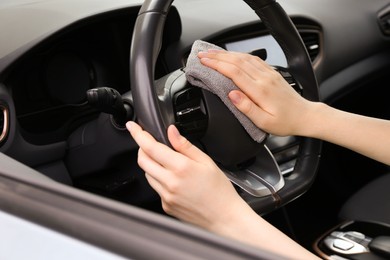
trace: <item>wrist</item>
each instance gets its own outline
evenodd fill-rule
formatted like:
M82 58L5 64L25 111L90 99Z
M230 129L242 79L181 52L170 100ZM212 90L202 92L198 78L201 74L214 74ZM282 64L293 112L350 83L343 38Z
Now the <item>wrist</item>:
M221 214L216 218L214 218L213 222L206 228L210 231L226 237L237 239L242 230L242 226L244 218L248 218L248 216L252 216L253 211L245 201L238 196L234 201L230 200L228 205L226 204L222 214Z
M308 102L303 113L299 122L298 131L297 135L303 136L307 137L318 138L320 134L323 129L324 124L326 121L326 112L329 106L324 103L320 102L306 101Z

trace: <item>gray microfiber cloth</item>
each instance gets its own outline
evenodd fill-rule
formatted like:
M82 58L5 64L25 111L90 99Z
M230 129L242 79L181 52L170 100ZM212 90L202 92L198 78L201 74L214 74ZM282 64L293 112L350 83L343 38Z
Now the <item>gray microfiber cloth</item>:
M239 121L250 136L257 142L261 143L267 135L265 132L260 129L247 117L233 105L227 95L233 90L238 90L239 88L234 84L232 80L226 77L220 73L202 64L197 56L198 52L206 51L210 49L223 49L218 46L201 40L198 40L193 43L192 49L187 61L186 67L184 68L186 77L189 83L193 85L207 90L217 95L235 116Z

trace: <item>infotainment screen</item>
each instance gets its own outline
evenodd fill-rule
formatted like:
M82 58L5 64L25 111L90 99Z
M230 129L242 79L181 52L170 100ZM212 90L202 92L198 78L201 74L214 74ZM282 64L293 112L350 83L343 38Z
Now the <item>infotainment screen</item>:
M287 61L285 56L280 46L276 41L271 35L266 35L264 36L260 36L248 39L231 42L225 44L225 48L230 51L245 52L249 53L255 50L260 49L265 49L267 53L267 60L266 58L267 63L271 65L283 67L287 67Z

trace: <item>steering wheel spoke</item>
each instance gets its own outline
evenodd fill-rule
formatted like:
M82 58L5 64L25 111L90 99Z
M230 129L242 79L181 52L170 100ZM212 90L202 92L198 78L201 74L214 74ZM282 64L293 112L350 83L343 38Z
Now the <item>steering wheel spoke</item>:
M273 155L269 150L265 144L259 151L253 162L248 166L242 169L234 171L229 170L222 168L225 173L232 182L253 196L258 197L273 196L275 200L279 199L277 192L284 187L284 179L282 175L279 167Z

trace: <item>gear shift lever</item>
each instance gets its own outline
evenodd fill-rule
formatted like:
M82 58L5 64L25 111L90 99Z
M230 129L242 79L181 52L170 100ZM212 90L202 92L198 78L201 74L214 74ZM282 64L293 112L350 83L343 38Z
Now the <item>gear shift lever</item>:
M102 112L106 113L111 114L113 118L116 125L120 127L124 127L125 123L132 117L133 111L131 107L123 102L122 98L119 92L113 88L105 87L96 88L87 90L87 97L88 103L96 108Z

